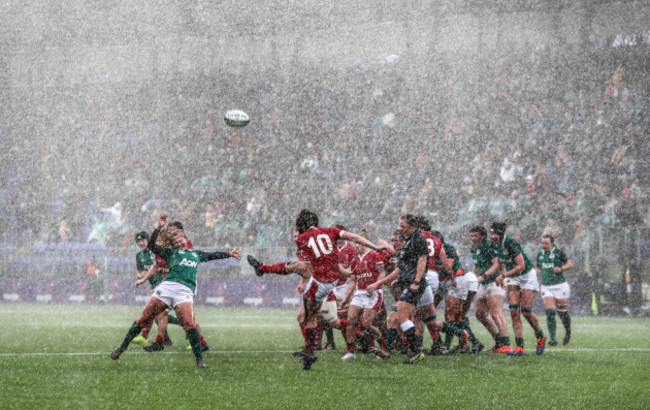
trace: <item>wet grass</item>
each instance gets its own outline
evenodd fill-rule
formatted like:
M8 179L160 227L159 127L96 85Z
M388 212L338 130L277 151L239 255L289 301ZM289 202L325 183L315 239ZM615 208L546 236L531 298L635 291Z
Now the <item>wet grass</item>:
M172 325L169 332L175 344L159 353L147 353L134 346L117 361L110 360L109 354L119 343L140 309L136 307L98 306L47 306L2 304L0 343L0 407L4 409L45 408L317 408L431 408L435 407L520 409L539 408L649 408L648 392L650 381L650 322L646 319L573 317L574 337L568 347L548 347L543 356L535 356L532 333L526 328L528 357L512 357L482 353L477 356L462 355L429 357L416 365L403 365L399 354L385 362L368 355L357 355L355 362L343 362L339 359L344 353L341 336L337 334L338 351L319 352L319 360L309 372L302 371L300 362L288 353L301 346L301 336L295 324L295 312L280 310L224 309L199 307L197 316L211 349L203 356L210 369L198 371L180 328ZM472 319L476 332L487 346L489 339L486 332ZM558 324L560 340L564 334Z

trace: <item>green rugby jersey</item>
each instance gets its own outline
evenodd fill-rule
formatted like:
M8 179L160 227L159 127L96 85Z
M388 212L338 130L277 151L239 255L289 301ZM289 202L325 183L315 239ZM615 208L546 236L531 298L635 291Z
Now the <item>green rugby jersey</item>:
M533 267L533 266L518 241L509 236L505 236L502 244L493 244L493 248L500 261L504 264L505 271L511 270L517 266L515 259L516 255L522 254L525 264L524 272L519 272L509 277L517 277L530 271Z
M563 272L555 273L553 269L556 267L562 267L568 260L566 253L560 249L553 247L550 252L541 251L537 256L537 267L540 268L541 274L541 285L548 286L559 284L566 282Z
M445 251L447 259L453 259L454 261L452 265L452 276L455 276L456 272L461 268L461 264L459 258L456 248L452 245L445 243L444 242L443 247ZM440 275L440 279L443 280L450 279L448 278L452 277L445 273L445 276L442 276L442 272L441 267L442 265L440 261L436 261L437 268Z
M148 271L155 261L155 256L152 251L147 249L148 250L140 250L136 255L136 269L139 271Z
M208 261L209 253L198 250L191 250L193 249L184 250L173 248L165 248L159 247L156 250L158 255L167 261L169 269L169 274L165 277L164 281L168 281L180 283L190 288L194 293L196 290L196 276L199 263Z
M153 231L148 243L148 247L157 255L166 261L169 269L169 273L163 280L182 284L191 289L194 294L196 291L196 276L199 263L217 259L230 258L229 252L221 252L217 251L210 253L193 249L184 250L176 248L166 248L156 245L156 241L160 231L157 229Z
M136 267L138 271L143 271L147 272L155 262L155 254L150 250L148 249L143 251L141 250L136 256ZM157 270L148 280L150 284L152 289L156 287L163 280L162 274L162 270Z
M477 277L485 274L489 270L492 265L492 260L497 256L492 246L491 240L488 238L484 238L482 242L477 246L472 246L470 251L474 264L476 268L475 273ZM498 275L497 271L489 277L485 277L481 283L483 285L487 285L495 281Z

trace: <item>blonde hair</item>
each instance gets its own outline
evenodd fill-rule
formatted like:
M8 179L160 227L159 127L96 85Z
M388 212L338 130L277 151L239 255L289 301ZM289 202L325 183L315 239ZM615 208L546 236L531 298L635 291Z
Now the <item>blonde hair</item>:
M161 232L157 239L156 243L160 246L165 247L173 247L173 242L172 237L170 233L165 231L166 232Z

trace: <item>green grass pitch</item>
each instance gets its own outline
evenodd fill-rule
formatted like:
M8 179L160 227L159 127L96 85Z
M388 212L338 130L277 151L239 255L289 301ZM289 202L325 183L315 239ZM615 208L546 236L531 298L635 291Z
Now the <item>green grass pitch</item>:
M0 409L51 408L166 408L302 409L306 408L357 409L409 409L450 408L527 409L540 408L575 409L650 408L650 322L646 319L599 317L573 317L573 339L568 346L548 347L542 356L535 356L533 332L526 326L527 357L510 357L484 352L476 356L462 355L428 357L416 365L402 365L403 356L396 354L388 361L377 360L371 355L358 355L354 362L341 362L345 347L339 332L337 336L337 351L319 352L319 360L309 372L302 371L300 361L288 354L303 344L295 319L296 312L283 310L197 308L197 316L211 350L203 356L210 369L198 370L180 327L170 326L170 335L175 344L163 352L147 353L135 345L117 361L110 360L109 354L120 342L142 307L1 304L0 345ZM492 345L487 333L472 316L471 324L484 344ZM558 334L560 341L564 330L558 322Z

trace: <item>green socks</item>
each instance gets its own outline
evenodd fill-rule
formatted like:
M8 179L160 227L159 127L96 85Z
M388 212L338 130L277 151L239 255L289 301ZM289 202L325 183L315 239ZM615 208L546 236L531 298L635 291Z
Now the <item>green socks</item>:
M561 320L567 334L571 334L571 317L570 317L568 312L566 311L558 311L558 314Z
M197 328L193 328L186 332L191 346L196 359L202 359L202 350L199 332Z
M142 327L138 326L135 321L134 321L132 325L126 335L121 345L122 348L126 349L134 338L140 334L142 330Z
M551 340L555 340L556 336L556 311L553 309L547 309L545 310L547 317L547 324Z
M471 329L469 324L469 320L467 316L464 316L461 322L461 328L467 331L469 338L470 342L474 345L479 342L479 341L473 333Z
M387 333L386 340L386 345L387 349L391 349L394 342L398 334L398 329L394 328L389 328Z

